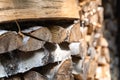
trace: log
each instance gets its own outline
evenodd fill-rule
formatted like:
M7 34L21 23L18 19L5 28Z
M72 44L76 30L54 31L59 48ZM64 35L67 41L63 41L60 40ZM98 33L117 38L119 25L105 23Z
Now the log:
M80 23L79 22L75 24L73 24L73 26L71 28L69 36L69 38L68 42L76 42L80 41L80 40L82 37L82 33L80 27ZM69 31L69 30L68 29L68 31Z
M47 0L35 0L37 1L31 0L0 0L0 18L1 16L0 22L10 21L15 20L19 20L34 19L68 19L66 18L71 19L75 19L79 18L79 13L77 3L77 1L73 0L49 0L51 1ZM70 12L69 14L67 13Z
M12 51L20 47L21 45L22 47L22 39L16 32L12 31L7 31L9 32L6 32L1 35L0 36L0 54Z
M84 40L80 40L82 41L75 43L71 43L69 46L71 53L71 54L81 58L85 58L87 51L86 47L87 49L87 44Z
M88 74L87 72L88 76L87 74L88 80L91 79L89 80L94 80L94 76L96 71L97 65L98 64L94 61L91 61L90 66L89 64Z
M31 71L27 73L24 75L24 80L47 80L44 76L39 73L35 71Z
M67 37L67 34L65 28L64 28L60 26L50 26L49 29L52 34L52 42L55 43L59 43L64 42Z
M26 52L14 51L8 54L1 55L0 58L0 62L1 60L0 65L0 69L1 67L0 72L0 77L6 77L20 73L23 73L35 67L43 66L44 65L48 63L49 55L48 51L44 49L40 49L40 50L32 52Z
M64 61L60 66L57 72L56 72L54 80L64 80L62 79L67 80L74 80L72 74L72 68L71 59L68 59Z
M23 39L23 46L20 47L19 50L27 52L28 51L32 51L37 50L41 48L42 48L46 41L48 42L51 41L51 34L49 30L45 27L35 26L37 27L33 27L29 29L22 31L22 33L26 35Z

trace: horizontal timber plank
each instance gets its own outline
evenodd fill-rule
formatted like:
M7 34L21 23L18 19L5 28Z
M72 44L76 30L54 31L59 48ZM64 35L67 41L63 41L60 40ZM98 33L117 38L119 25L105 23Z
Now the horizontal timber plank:
M65 18L70 19L74 19L79 18L79 12L77 4L78 3L74 0L0 0L0 23L3 22L16 20L20 20L35 19L51 19L49 18L56 19L67 19Z

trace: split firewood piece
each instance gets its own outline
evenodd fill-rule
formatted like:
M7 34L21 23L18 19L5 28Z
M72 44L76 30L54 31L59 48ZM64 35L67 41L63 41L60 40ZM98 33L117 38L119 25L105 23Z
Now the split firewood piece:
M93 40L93 36L91 35L87 35L85 36L85 40L90 46L93 42L92 43Z
M101 46L97 46L96 48L95 61L98 61L98 59L101 55L102 51L101 53L102 49L101 51L102 47Z
M104 18L104 11L103 7L99 7L97 8L98 16L99 20L98 20L100 24L103 24ZM105 11L106 11L106 10L105 9Z
M86 3L90 2L90 0L79 0L79 2L80 6L84 6Z
M96 0L96 4L100 5L98 6L102 5L102 0Z
M91 24L90 25L89 23L88 28L87 34L90 35L94 32L95 26Z
M72 74L77 78L83 78L83 64L84 60L83 59L79 60L81 59L77 60L73 60L73 67ZM74 57L73 56L73 58L74 58Z
M89 47L88 47L87 51L87 55L91 57L91 59L95 59L97 53L96 52L95 48L91 46Z
M99 17L96 9L92 9L94 10L90 13L90 17L88 14L88 18L90 21L89 22L93 24L97 24L99 20ZM95 30L95 25L94 28Z
M48 79L39 73L35 71L31 71L27 73L24 75L24 80L46 80Z
M64 41L65 41L66 37L67 39L67 34L65 28L64 28L60 26L50 26L49 29L51 31L52 35L52 42L55 43L60 43Z
M111 80L110 69L110 68L109 64L105 64L107 65L101 67L97 67L96 72L95 79L100 80Z
M110 60L110 53L108 48L104 47L103 46L101 53L102 51L101 55L105 57L106 60L109 64Z
M109 44L108 44L107 40L103 37L102 36L98 39L97 44L98 42L98 46L107 47L108 47Z
M74 75L74 79L77 80L84 80L83 77L83 75L81 74L72 74Z
M19 48L21 45L22 47L22 39L16 32L12 31L0 31L0 33L2 33L0 36L0 54L7 52L9 52Z
M48 63L49 55L48 51L45 49L40 49L40 50L32 52L21 52L16 50L16 51L11 52L8 54L1 55L0 58L1 63L0 66L1 70L0 68L0 77L5 77L13 75L20 73L23 73L35 67L38 67L46 65Z
M73 24L72 27L70 26L71 27L69 37L68 35L69 39L68 42L77 42L82 38L82 34L80 26L80 23L75 23L77 24ZM69 30L68 31L69 33Z
M0 9L1 9L0 12L1 17L0 22L8 21L19 20L34 19L79 19L79 12L78 8L77 1L73 0L56 0L50 1L52 0L48 1L50 0L35 0L37 1L31 0L22 1L20 0L0 0L0 6L1 4ZM69 14L67 13L70 12Z
M20 47L19 50L27 52L28 51L32 51L37 50L41 48L42 48L45 43L45 42L49 42L51 39L51 34L49 30L45 27L44 27L36 26L38 27L33 27L29 29L27 29L21 32L26 35L23 39L23 46Z
M90 63L87 75L88 80L94 80L94 76L96 71L97 66L97 62L93 60L90 62Z
M82 58L86 58L85 57L87 53L87 43L83 40L79 41L81 42L75 43L71 43L69 46L71 53L71 55L74 55Z
M62 79L67 80L75 80L73 79L72 70L72 63L71 59L68 59L64 61L60 66L54 77L54 80L64 80Z
M97 5L95 0L90 1L92 0L87 0L90 2L87 2L84 6L83 4L83 8L82 8L84 12L87 12L92 11L92 10L97 8L98 4Z
M105 56L99 56L98 60L98 64L102 66L106 65L107 64L107 60L106 60Z
M53 63L53 62L57 62L61 61L65 59L71 58L71 54L70 50L66 49L64 49L58 44L46 43L45 46L45 48L49 51L51 56L50 55L50 60L49 61Z
M16 72L19 73L23 73L35 67L38 67L46 65L49 61L48 62L49 58L49 52L45 49L41 49L39 50L34 52L30 52L26 53L21 52L21 54L19 54L19 60L20 58L19 62L19 66L18 64L19 70Z

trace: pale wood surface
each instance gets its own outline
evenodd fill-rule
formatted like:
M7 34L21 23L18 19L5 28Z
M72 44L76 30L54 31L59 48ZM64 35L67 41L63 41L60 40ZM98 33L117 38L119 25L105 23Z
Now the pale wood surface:
M77 3L76 0L0 0L0 22L11 21L11 20L20 19L20 20L23 19L47 19L45 18L50 19L48 18L54 19L65 18L63 19L70 18L79 18L78 9Z

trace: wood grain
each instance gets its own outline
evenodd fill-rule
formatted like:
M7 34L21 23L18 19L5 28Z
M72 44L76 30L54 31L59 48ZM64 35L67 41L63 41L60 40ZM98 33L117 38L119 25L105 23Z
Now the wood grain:
M79 18L78 8L76 0L0 0L0 18L1 16L0 22L10 21L13 20L18 19L16 20L31 19L47 19L45 18L49 19L48 18L54 19L69 18ZM68 13L69 11L69 15Z

